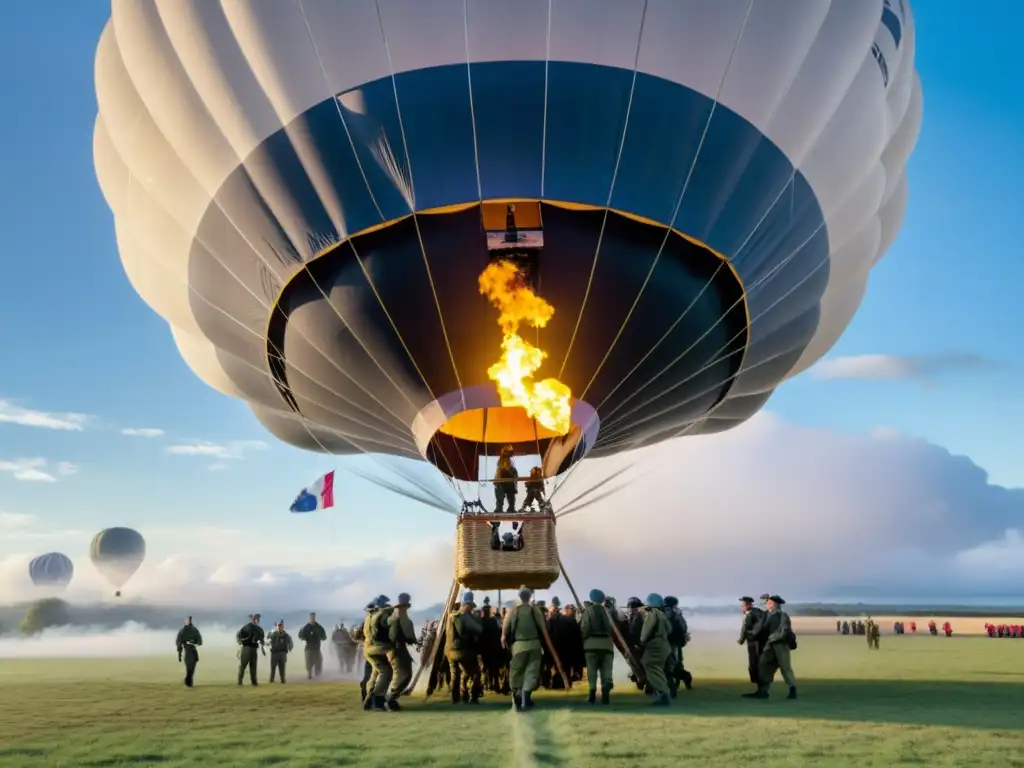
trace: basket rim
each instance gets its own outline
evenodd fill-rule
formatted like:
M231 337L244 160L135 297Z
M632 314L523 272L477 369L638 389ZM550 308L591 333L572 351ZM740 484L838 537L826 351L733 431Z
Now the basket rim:
M495 514L491 515L477 514L459 514L457 521L457 528L465 522L482 522L486 523L499 522L506 522L549 521L556 524L556 516L553 512L545 513L535 513L512 514Z

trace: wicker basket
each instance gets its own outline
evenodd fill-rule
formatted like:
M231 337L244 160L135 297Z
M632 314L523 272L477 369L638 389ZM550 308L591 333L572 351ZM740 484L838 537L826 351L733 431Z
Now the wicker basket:
M527 514L518 515L464 515L459 518L457 529L455 576L458 582L470 589L481 590L514 589L524 585L534 589L547 589L560 577L560 571L554 514ZM523 550L512 552L491 550L491 522L522 522Z

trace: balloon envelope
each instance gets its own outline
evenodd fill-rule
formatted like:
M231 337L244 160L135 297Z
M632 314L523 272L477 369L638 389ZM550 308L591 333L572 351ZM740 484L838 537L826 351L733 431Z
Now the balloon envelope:
M115 588L120 589L138 569L145 557L146 547L143 537L137 532L128 528L116 527L103 530L94 537L90 550L91 561L104 578Z
M36 586L65 588L73 578L74 568L72 561L64 554L54 552L41 555L33 559L29 564L29 575L32 581Z
M859 307L871 270L900 231L907 198L905 167L921 124L922 96L914 65L915 30L909 2L630 0L258 3L162 3L116 2L97 51L94 157L100 184L114 215L120 257L133 287L168 322L183 358L206 383L248 403L258 419L278 438L310 450L338 453L382 452L430 461L450 476L476 480L480 458L506 443L547 455L554 437L521 419L465 418L459 430L445 424L465 412L501 406L487 372L503 340L476 278L494 254L534 249L532 275L556 314L535 338L548 357L538 377L557 377L573 392L574 443L556 450L566 463L689 435L726 430L757 413L780 383L816 362L837 340Z

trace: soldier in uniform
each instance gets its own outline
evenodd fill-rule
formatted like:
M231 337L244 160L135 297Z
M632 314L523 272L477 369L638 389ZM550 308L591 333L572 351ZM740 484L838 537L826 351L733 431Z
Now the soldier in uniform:
M664 596L664 615L669 621L670 632L669 637L670 653L666 668L666 675L669 683L671 698L676 698L680 681L684 684L687 690L692 690L692 675L685 669L683 651L689 640L688 626L681 610L678 606L678 598L671 596Z
M237 682L240 687L243 683L243 678L248 667L251 686L257 686L257 662L258 658L257 649L265 655L264 645L265 637L264 630L259 626L260 614L256 613L251 616L251 620L236 633L236 641L240 647L239 654L239 665Z
M465 592L458 612L449 614L447 622L445 654L449 662L452 678L450 686L452 703L468 703L477 704L482 693L482 684L478 658L478 646L483 627L473 614L473 610L476 606L472 592Z
M762 645L761 640L764 624L764 611L754 605L753 597L740 597L741 606L743 617L738 644L747 646L748 660L748 674L751 683L757 685L759 681L759 668Z
M280 684L286 684L286 669L287 655L293 650L294 644L291 636L286 632L283 619L278 621L275 629L269 634L267 641L270 646L270 673L269 682L274 684L276 675L279 671Z
M532 590L524 586L519 591L520 604L512 608L506 615L502 630L502 648L511 648L510 680L516 711L533 708L532 692L538 688L543 652L543 636L540 630L546 620L542 611L537 605L530 605Z
M363 676L359 683L361 694L361 698L364 703L364 708L369 708L369 704L371 700L368 696L369 685L373 676L373 668L365 651L365 632L367 624L370 618L376 611L376 601L374 600L367 604L364 609L366 614L363 624L354 627L350 635L355 643L363 645Z
M599 678L601 686L601 702L604 706L610 703L610 693L613 688L613 675L614 645L611 619L604 606L605 596L601 590L595 588L589 592L590 603L584 610L580 618L580 628L583 644L589 689L588 704L595 704Z
M480 637L479 652L483 669L482 674L485 689L496 693L500 691L500 672L503 660L503 654L500 644L500 636L501 630L498 621L493 614L493 610L488 598L485 597L480 620L482 629Z
M350 633L341 621L336 626L332 634L332 641L340 666L340 671L344 674L348 674L352 672L354 667L357 648L356 644L352 638Z
M670 632L669 622L662 610L664 606L663 597L652 592L646 599L639 645L640 659L648 685L653 689L655 697L654 705L666 706L670 704L670 687L664 671L670 652L669 636Z
M789 687L788 699L797 699L796 679L792 669L790 657L791 644L795 646L795 636L792 631L790 617L780 608L786 602L776 594L768 599L768 611L764 618L765 631L768 633L760 659L758 690L752 693L742 695L748 698L767 699L776 671L781 671L784 680Z
M512 459L514 450L511 445L506 445L501 449L496 469L494 486L496 503L495 513L499 515L506 500L508 514L513 514L515 510L515 501L517 493L517 485L518 475Z
M389 621L393 611L389 598L381 594L376 601L376 611L367 617L364 627L364 653L373 669L373 674L367 688L367 695L364 708L380 711L388 711L385 706L385 697L392 678L392 670L388 655L393 648L390 638Z
M184 683L187 687L193 687L195 669L199 659L197 647L202 645L202 637L199 631L192 623L192 617L188 615L183 626L179 631L176 638L176 645L179 663L183 660L184 653L185 674Z
M301 628L298 634L298 638L305 643L304 653L307 678L312 680L314 676L319 677L322 672L323 657L321 648L321 644L327 640L326 630L318 623L315 613L310 613L308 623Z
M407 593L401 593L392 615L389 620L389 638L393 646L388 656L392 671L392 681L387 693L385 705L390 711L398 711L400 708L397 700L405 691L412 679L412 656L407 646L411 645L415 646L417 639L413 623L407 614L412 600Z

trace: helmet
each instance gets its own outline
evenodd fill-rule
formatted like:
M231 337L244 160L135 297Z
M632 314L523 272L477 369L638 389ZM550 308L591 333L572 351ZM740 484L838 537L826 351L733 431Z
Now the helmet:
M645 605L652 608L660 608L664 607L664 601L661 595L656 593L652 593L647 596L645 603Z
M592 589L589 594L589 598L591 602L599 604L605 602L605 595L601 590L597 589Z

